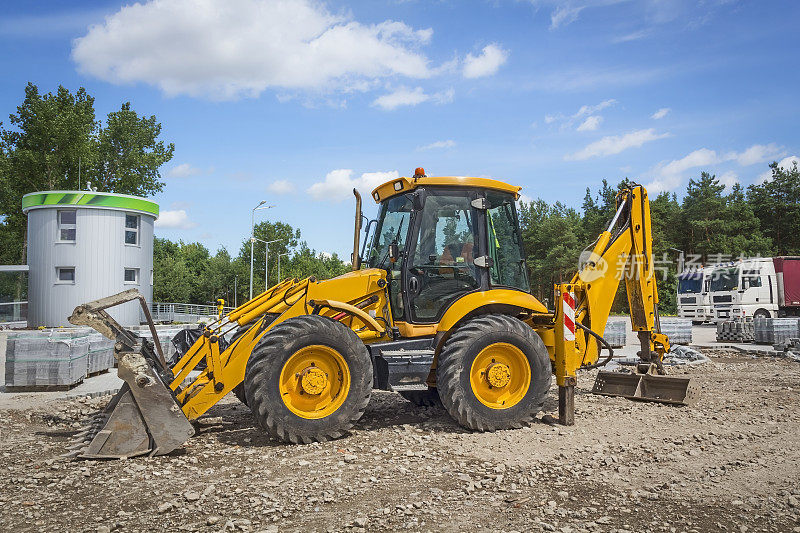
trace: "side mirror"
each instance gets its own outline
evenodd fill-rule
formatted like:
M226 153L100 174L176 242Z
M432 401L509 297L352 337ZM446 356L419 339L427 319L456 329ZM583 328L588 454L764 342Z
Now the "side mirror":
M399 247L397 243L391 243L388 248L388 252L389 258L391 263L395 263L399 257Z
M423 209L424 205L424 198L420 190L410 194L412 200L412 204L415 211L419 211Z

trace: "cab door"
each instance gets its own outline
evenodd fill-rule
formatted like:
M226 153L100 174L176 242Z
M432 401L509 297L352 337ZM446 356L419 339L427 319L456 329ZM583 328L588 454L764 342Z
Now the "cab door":
M481 244L485 234L482 228L484 214L471 204L478 196L477 191L467 191L426 189L417 191L421 207L416 211L414 232L411 238L409 252L406 256L404 273L407 302L407 319L415 323L437 323L449 305L462 296L481 288L485 269L476 266L473 260L483 254Z

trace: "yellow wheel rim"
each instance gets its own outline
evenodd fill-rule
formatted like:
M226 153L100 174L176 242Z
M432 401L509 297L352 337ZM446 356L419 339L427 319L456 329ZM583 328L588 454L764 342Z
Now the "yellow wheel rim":
M351 381L348 365L340 353L331 347L319 345L313 345L302 348L291 355L284 365L280 375L279 388L282 400L288 409L297 416L307 419L320 419L334 413L343 403L347 397Z
M506 409L515 405L524 398L531 384L531 370L527 358L522 350L512 344L500 342L492 344L483 349L475 358L470 368L470 382L473 394L481 403L493 409Z

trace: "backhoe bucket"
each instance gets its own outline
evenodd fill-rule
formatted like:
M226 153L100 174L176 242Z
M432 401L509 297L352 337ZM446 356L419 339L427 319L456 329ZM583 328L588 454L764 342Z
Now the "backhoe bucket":
M595 381L592 393L606 396L618 396L630 399L680 405L693 405L699 400L699 389L688 377L655 375L650 373L624 373L608 371L600 371Z
M77 307L69 319L74 325L88 325L115 341L114 355L118 363L118 376L125 382L120 390L111 400L105 409L94 415L83 430L77 433L66 457L92 459L111 459L168 454L183 445L194 433L194 429L182 411L172 392L166 385L162 375L169 377L170 370L166 368L156 333L147 309L145 313L153 333L154 344L123 328L103 309L136 299L144 301L136 290L131 290Z

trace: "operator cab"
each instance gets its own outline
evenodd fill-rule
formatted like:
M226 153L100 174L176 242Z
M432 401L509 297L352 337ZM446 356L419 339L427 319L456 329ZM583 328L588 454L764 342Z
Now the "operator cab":
M373 198L380 203L371 243L364 258L366 267L385 269L388 273L390 300L394 319L421 324L438 322L451 303L467 293L497 288L512 289L529 292L529 285L515 203L520 188L484 178L440 177L425 177L423 169L417 169L414 178L401 178L373 190Z

